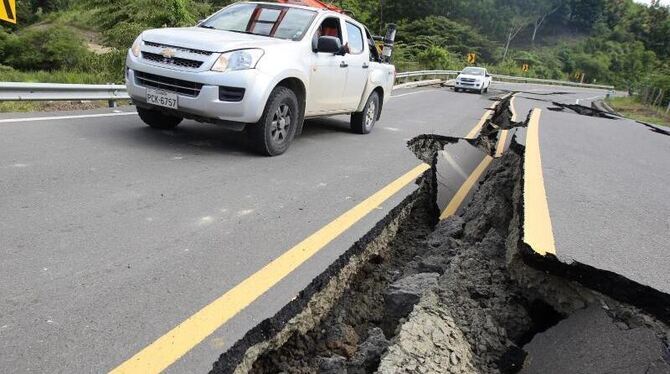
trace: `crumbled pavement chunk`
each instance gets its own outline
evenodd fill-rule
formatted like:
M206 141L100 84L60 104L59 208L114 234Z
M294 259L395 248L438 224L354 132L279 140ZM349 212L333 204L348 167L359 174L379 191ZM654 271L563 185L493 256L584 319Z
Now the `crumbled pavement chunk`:
M359 340L359 337L354 328L346 324L339 323L332 326L328 329L326 339L326 346L332 351L349 358L353 356L356 351Z
M352 366L365 369L365 372L373 372L377 367L383 354L384 354L390 344L383 333L382 329L376 327L368 330L368 338L360 345L356 354L352 360Z
M319 372L323 374L347 374L347 362L345 358L336 354L335 356L331 357L322 357L318 359L319 363Z
M410 316L407 323L402 325L393 345L389 349L388 353L383 357L378 369L378 373L383 374L410 373L457 373L468 374L477 372L472 364L472 350L463 333L457 326L447 310L441 307L437 295L429 293L422 298L421 303L416 306Z
M465 224L464 220L459 216L452 216L445 220L440 221L436 226L434 232L430 234L428 241L429 244L434 247L438 247L442 242L446 238L457 238L461 236L463 232L463 228ZM438 243L438 245L434 245L434 243Z
M418 303L423 293L436 286L440 275L437 273L421 273L404 278L392 284L385 292L384 297L386 314L392 318L401 318L406 316L411 312L414 305Z
M600 306L591 306L586 309L578 311L545 332L537 335L524 348L528 353L525 366L521 373L528 374L540 373L553 374L563 373L616 374L641 373L670 374L670 364L663 360L662 353L663 343L650 328L640 327L624 330L620 329Z

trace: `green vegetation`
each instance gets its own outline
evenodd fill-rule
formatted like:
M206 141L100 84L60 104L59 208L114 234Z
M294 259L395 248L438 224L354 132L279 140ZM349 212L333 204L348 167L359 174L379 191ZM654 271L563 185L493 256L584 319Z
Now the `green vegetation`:
M610 105L614 109L621 114L629 118L639 121L666 126L670 126L670 114L663 109L644 104L637 98L633 97L616 97L606 100Z
M628 0L334 0L337 4L349 10L375 32L383 33L382 25L393 22L399 25L398 43L394 61L400 70L423 69L461 69L465 64L465 56L471 52L477 53L478 63L496 73L555 79L583 80L590 83L612 84L621 89L638 92L644 87L661 89L668 94L661 100L666 106L670 95L670 10L655 0L649 7ZM0 27L0 72L3 80L61 82L123 82L123 63L127 49L142 30L153 27L193 25L197 20L234 1L224 0L18 0L19 26L4 24ZM530 64L530 72L520 71L523 64Z

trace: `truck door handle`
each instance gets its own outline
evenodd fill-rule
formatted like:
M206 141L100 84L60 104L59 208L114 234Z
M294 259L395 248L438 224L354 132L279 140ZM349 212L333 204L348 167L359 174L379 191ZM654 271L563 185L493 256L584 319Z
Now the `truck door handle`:
M349 66L346 62L342 61L340 65L341 68L347 68Z
M370 65L368 63L364 63L362 66L363 69L368 69Z

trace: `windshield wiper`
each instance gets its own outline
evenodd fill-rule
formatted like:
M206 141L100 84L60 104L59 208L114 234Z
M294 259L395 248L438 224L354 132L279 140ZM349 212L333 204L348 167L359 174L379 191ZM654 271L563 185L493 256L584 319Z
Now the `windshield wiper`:
M206 25L202 24L204 25L199 25L199 27L209 29L216 29L215 27L208 25Z
M254 35L258 35L260 34L256 34L252 32L237 30L224 30L222 31L227 31L231 32L247 34Z

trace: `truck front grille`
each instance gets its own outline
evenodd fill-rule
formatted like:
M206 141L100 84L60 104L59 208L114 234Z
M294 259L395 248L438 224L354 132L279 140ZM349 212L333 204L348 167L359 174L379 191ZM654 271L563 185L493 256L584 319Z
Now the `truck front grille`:
M461 81L467 83L473 83L477 80L470 78L461 78Z
M143 51L142 53L142 57L147 60L159 63L171 65L188 68L195 69L202 67L203 62L194 60L175 57L169 58L163 57L162 55Z
M137 84L141 86L160 89L176 92L182 95L193 97L197 97L199 94L203 86L201 83L193 82L177 79L136 71L135 74Z
M171 45L162 44L151 42L145 41L144 44L151 47L160 48L171 48L190 53L203 55L206 56L211 56L212 52L194 49L188 48L178 47Z

